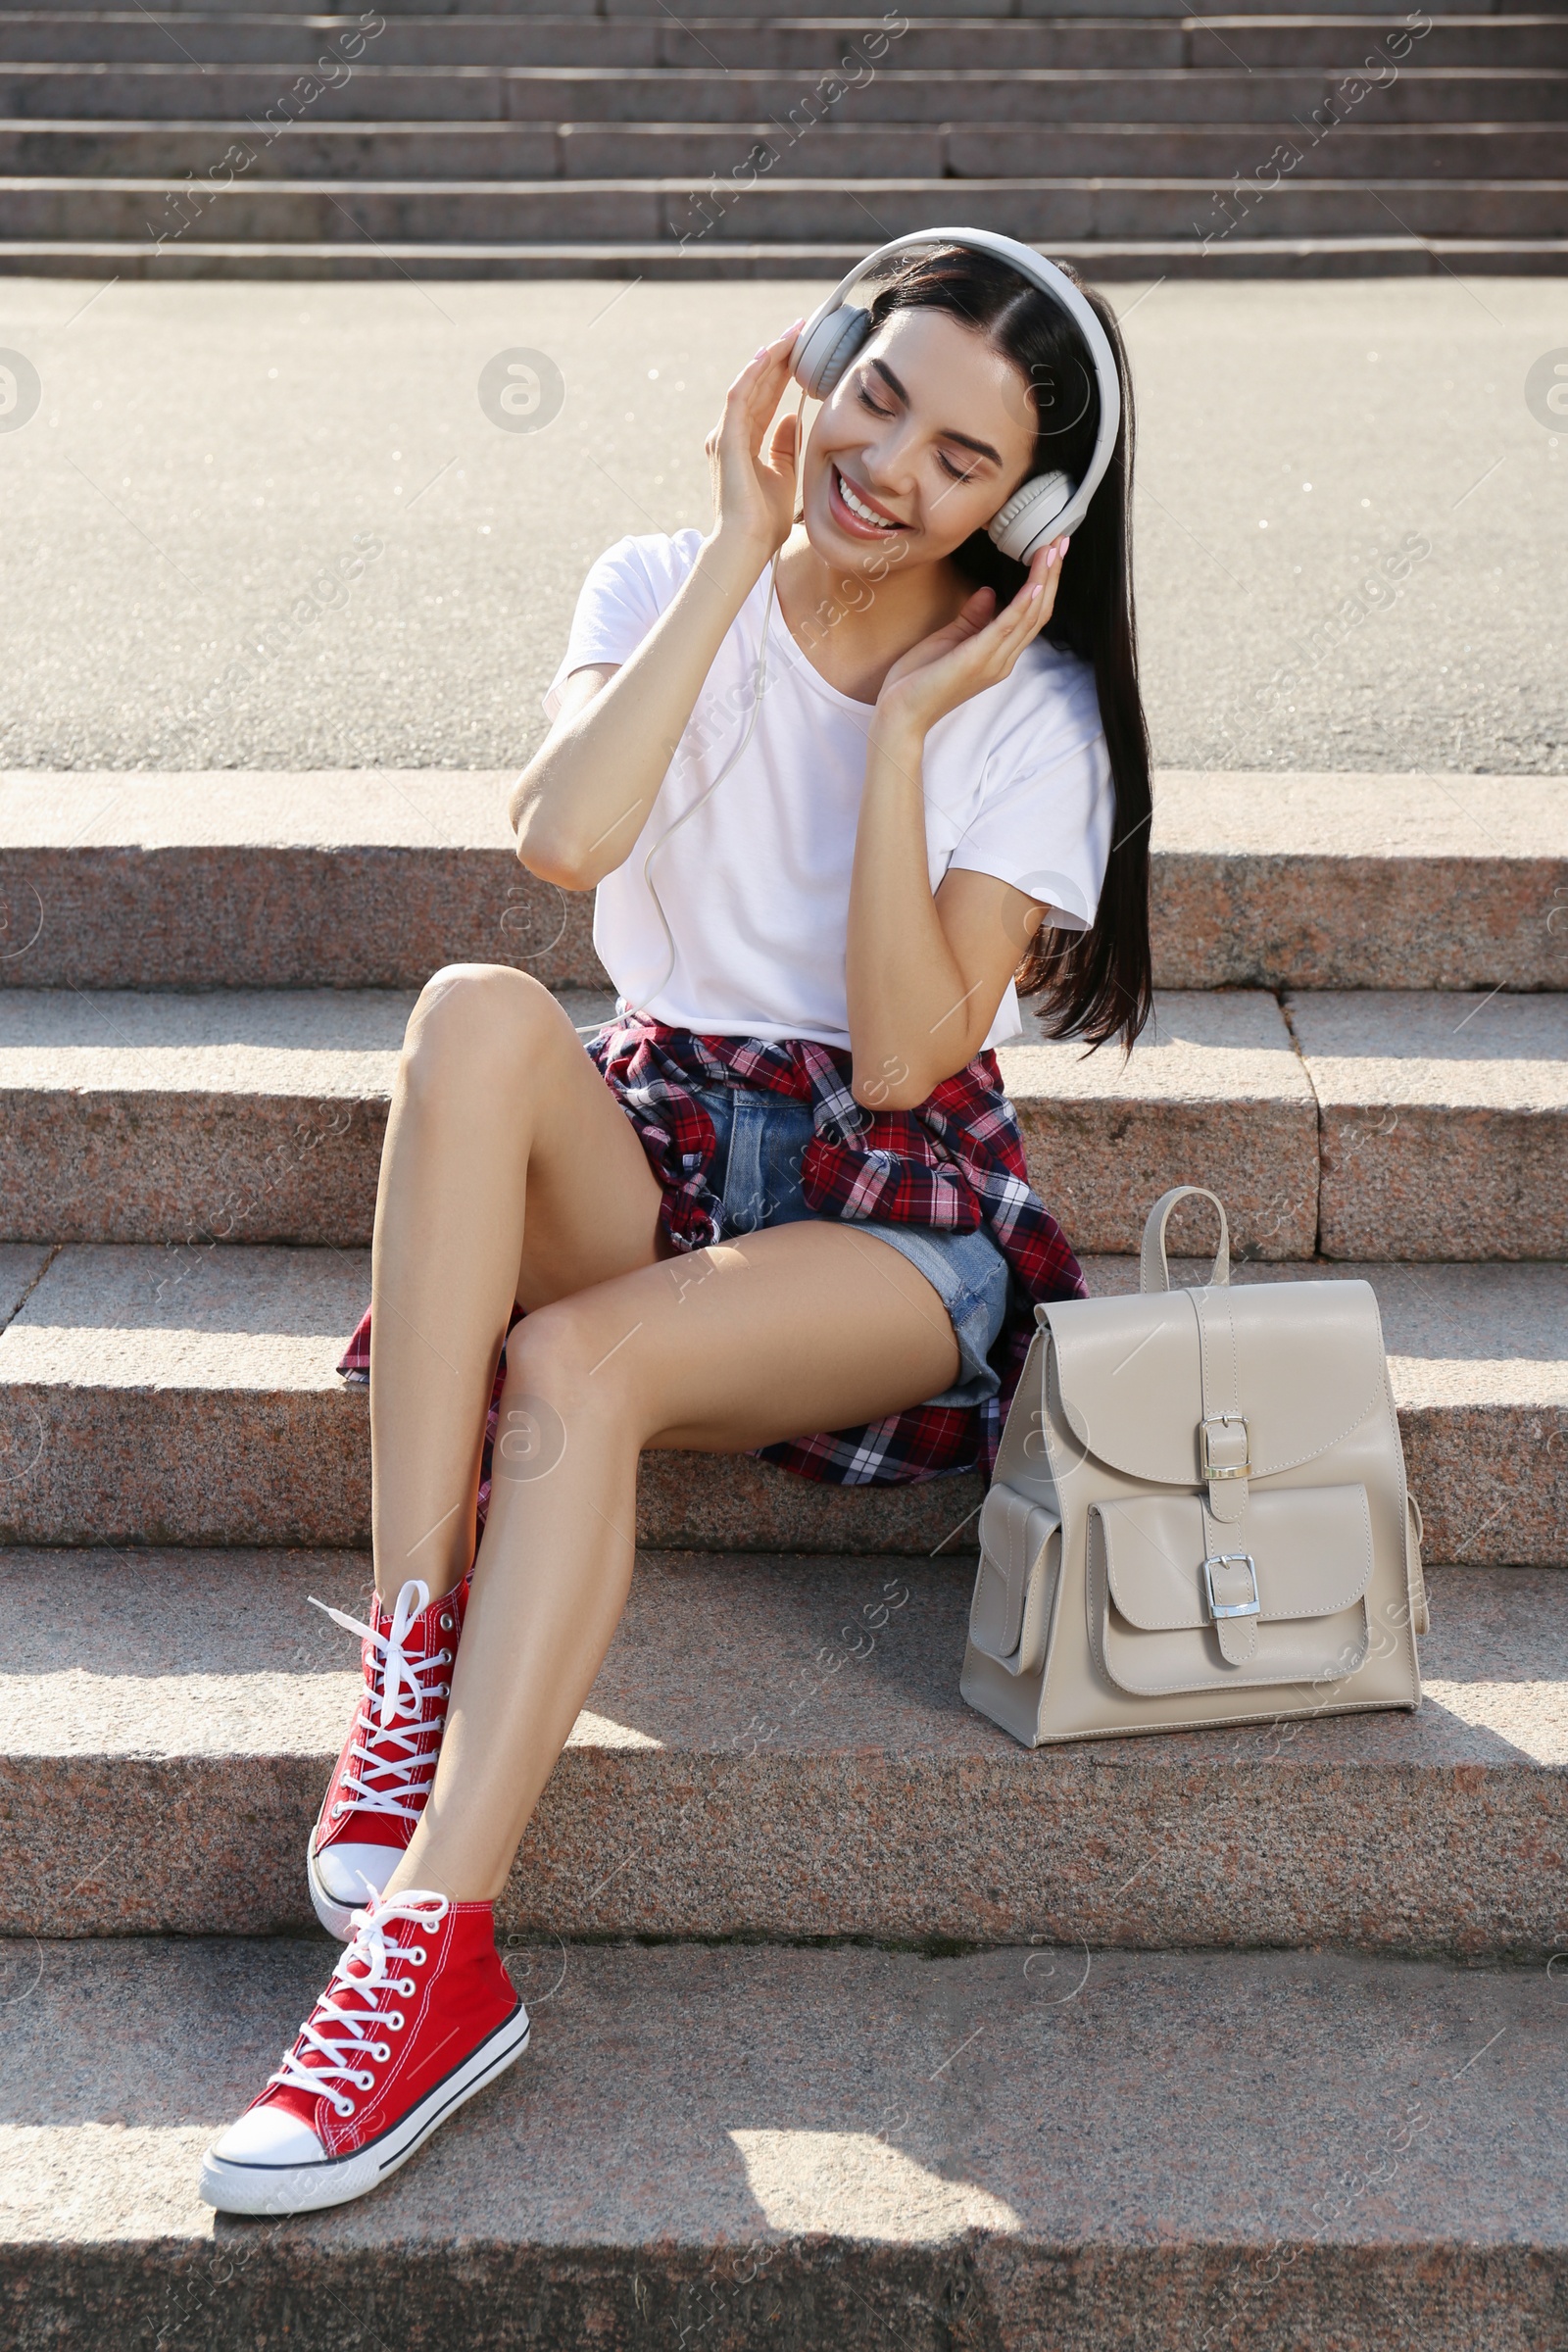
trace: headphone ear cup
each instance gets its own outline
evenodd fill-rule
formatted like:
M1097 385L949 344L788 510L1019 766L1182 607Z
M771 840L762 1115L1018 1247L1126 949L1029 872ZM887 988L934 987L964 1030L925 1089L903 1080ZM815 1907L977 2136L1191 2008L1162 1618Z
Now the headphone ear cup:
M1025 564L1050 536L1058 517L1065 513L1072 499L1073 487L1070 477L1058 471L1027 479L1000 510L987 526L989 536L1002 554Z
M869 313L852 305L843 305L828 314L805 338L792 357L792 373L809 397L826 400L871 330Z

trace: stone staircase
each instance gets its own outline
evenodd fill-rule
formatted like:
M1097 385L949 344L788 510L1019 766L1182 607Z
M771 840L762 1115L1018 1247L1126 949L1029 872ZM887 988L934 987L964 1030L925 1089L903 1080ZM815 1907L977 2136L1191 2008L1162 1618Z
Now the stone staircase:
M905 10L793 18L744 1L679 17L661 1L408 1L353 16L222 5L109 10L69 4L0 12L0 270L127 276L836 276L873 243L953 216L1040 244L1105 278L1410 270L1560 271L1568 263L1568 21L1557 7L1334 13L1275 0L1205 18L1162 0L915 0Z
M6 1712L0 1742L0 2268L14 2343L220 2346L809 2345L950 2347L1538 2347L1568 2342L1568 2243L1554 2148L1568 2081L1568 783L1537 777L1161 776L1154 845L1158 1022L1129 1060L1033 1041L1003 1055L1041 1191L1061 1212L1097 1291L1130 1287L1141 1212L1165 1184L1191 1177L1222 1193L1250 1280L1361 1272L1379 1291L1412 1484L1426 1512L1433 1616L1422 1712L1023 1752L956 1696L978 1482L860 1491L818 1488L747 1460L650 1456L639 1499L644 1555L625 1621L521 1850L500 1916L537 2024L533 2055L371 2201L314 2222L218 2225L194 2199L195 2157L275 2062L330 1957L312 1929L301 1853L354 1693L351 1647L307 1601L359 1608L369 1571L367 1400L331 1369L361 1307L386 1098L411 993L444 959L510 960L539 973L589 1022L604 1002L586 909L519 869L499 812L506 777L419 773L11 776L0 781L0 1526Z

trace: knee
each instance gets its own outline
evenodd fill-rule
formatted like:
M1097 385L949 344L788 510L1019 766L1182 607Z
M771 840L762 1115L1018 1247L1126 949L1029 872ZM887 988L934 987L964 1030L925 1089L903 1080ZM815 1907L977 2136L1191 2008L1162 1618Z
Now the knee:
M441 1096L454 1089L471 1099L476 1091L517 1101L551 1050L565 1015L546 989L531 976L502 965L455 964L438 971L420 993L406 1033L400 1065L405 1090L416 1100Z
M614 1332L607 1333L601 1314L568 1298L532 1311L510 1334L497 1438L497 1460L510 1460L507 1442L519 1462L545 1459L564 1451L573 1429L592 1428L598 1445L610 1429L634 1439L639 1418Z

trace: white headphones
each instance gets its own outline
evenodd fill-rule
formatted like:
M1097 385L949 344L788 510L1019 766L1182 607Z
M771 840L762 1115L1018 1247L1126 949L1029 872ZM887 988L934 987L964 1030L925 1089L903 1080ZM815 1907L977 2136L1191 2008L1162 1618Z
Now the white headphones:
M1099 429L1089 466L1076 488L1066 474L1054 471L1029 478L1014 492L988 524L988 535L1003 554L1024 564L1050 538L1076 530L1110 464L1120 422L1120 389L1115 361L1101 321L1079 288L1054 265L1024 245L1001 234L965 227L938 227L901 237L876 249L852 270L807 321L791 353L791 371L808 397L827 399L871 332L869 312L845 302L846 292L870 267L903 250L939 244L956 244L995 255L1040 287L1067 312L1083 336L1093 364L1100 396Z
M870 333L870 313L843 301L846 292L867 269L889 255L913 247L955 243L997 255L1054 298L1080 327L1094 367L1100 395L1100 423L1089 466L1076 488L1066 474L1055 471L1027 479L990 521L987 532L1002 553L1024 564L1051 538L1076 530L1110 464L1120 421L1120 388L1114 358L1101 322L1079 289L1056 267L1017 241L984 230L943 227L907 235L876 249L854 268L807 321L791 353L791 372L807 396L822 399L830 393ZM644 1003L660 993L675 968L676 943L651 871L658 850L710 800L746 749L755 728L765 686L767 644L775 597L778 556L775 551L752 688L751 709L741 737L712 781L650 848L644 860L644 877L665 937L668 957L658 981L642 993ZM803 445L798 439L796 455L798 467Z

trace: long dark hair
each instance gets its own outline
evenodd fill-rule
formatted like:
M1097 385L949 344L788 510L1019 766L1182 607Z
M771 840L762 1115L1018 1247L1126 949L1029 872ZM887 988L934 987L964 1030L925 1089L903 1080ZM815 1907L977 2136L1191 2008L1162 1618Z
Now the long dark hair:
M1092 665L1115 793L1112 845L1095 921L1087 933L1042 928L1016 974L1020 995L1040 996L1046 1028L1054 1037L1084 1037L1092 1048L1120 1036L1129 1049L1150 1016L1152 1002L1149 911L1152 795L1150 746L1138 679L1130 536L1134 419L1130 375L1114 316L1104 299L1057 263L1084 294L1104 327L1121 382L1121 419L1113 459L1073 537L1046 638ZM942 308L983 333L1017 367L1033 402L1039 432L1029 473L1063 471L1076 481L1088 468L1101 410L1094 371L1080 331L1065 309L1003 260L972 248L943 245L905 264L879 285L869 310L873 332L897 311L917 307ZM996 590L999 611L1025 583L1026 567L1003 556L982 528L954 551L954 561L967 576Z

